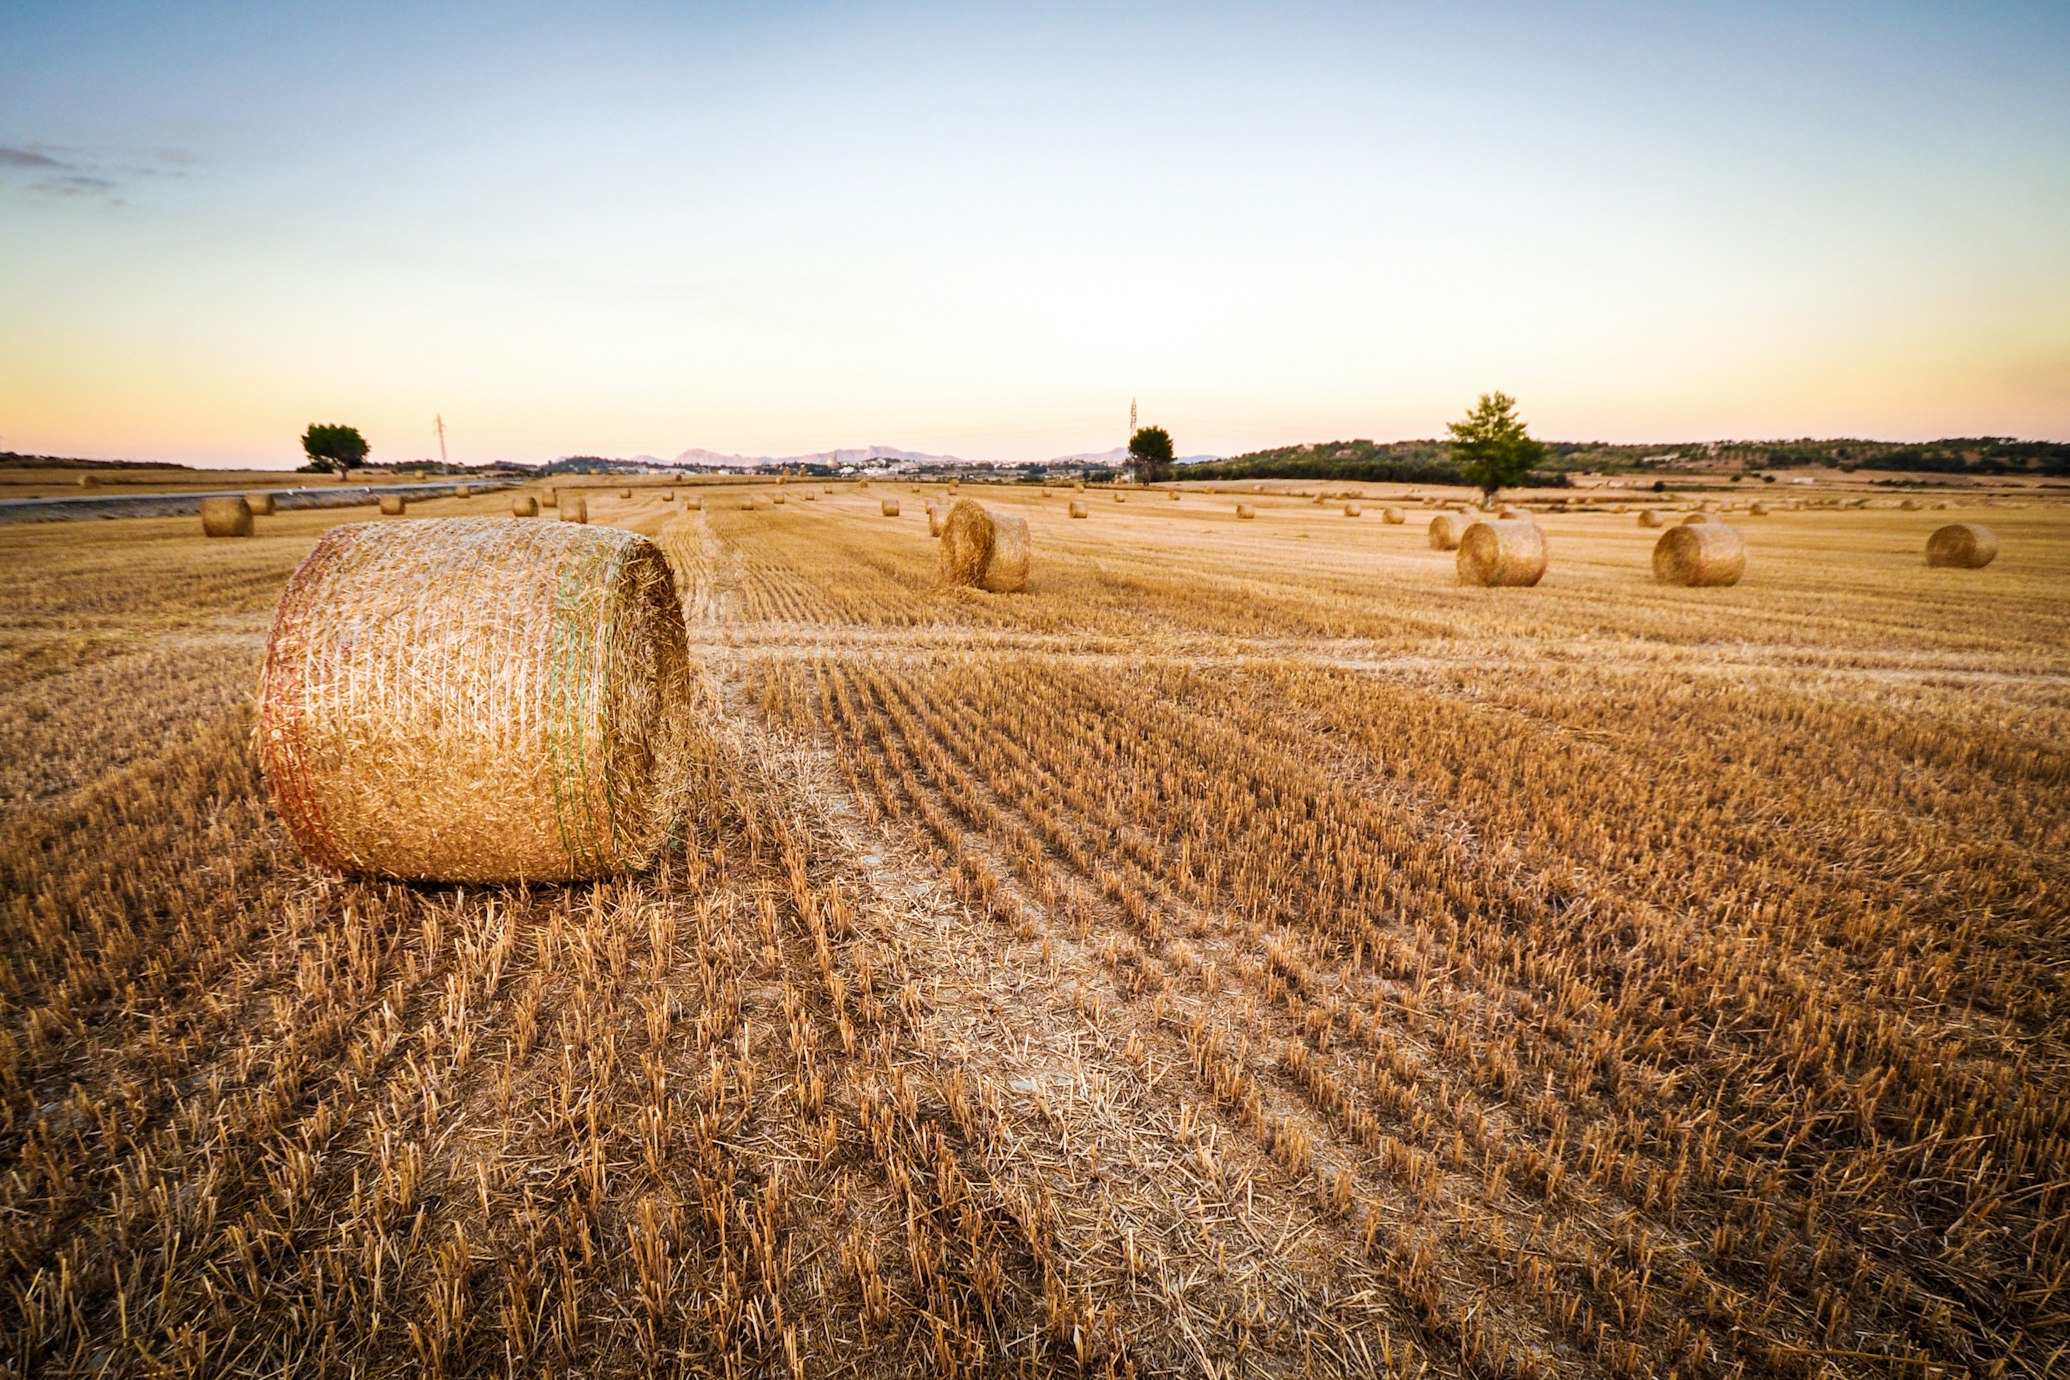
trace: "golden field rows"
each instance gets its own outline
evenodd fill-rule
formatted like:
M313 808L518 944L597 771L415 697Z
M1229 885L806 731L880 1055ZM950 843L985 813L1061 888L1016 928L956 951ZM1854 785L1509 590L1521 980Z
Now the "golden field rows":
M1726 590L1656 586L1632 515L1548 515L1552 571L1536 589L1464 589L1411 508L1406 524L1278 496L1113 497L966 489L1029 518L1037 557L1027 594L939 589L922 493L791 484L784 505L742 508L743 487L702 488L703 511L592 489L589 518L653 535L676 567L704 684L684 838L648 876L530 890L337 880L305 868L267 808L251 744L251 689L282 582L340 510L264 517L253 540L204 542L191 517L0 529L0 1367L34 1374L274 1374L2043 1376L2070 1373L2070 508L2033 503L1983 512L2004 553L1984 571L1928 570L1920 551L1947 513L1881 510L1740 516L1749 574ZM509 512L502 495L410 505L412 515Z

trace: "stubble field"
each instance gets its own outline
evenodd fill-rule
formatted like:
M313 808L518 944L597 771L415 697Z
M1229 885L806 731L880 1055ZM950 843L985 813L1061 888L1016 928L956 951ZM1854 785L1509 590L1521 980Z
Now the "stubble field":
M1657 587L1632 515L1547 515L1553 570L1537 589L1462 589L1422 527L1279 497L1112 496L967 490L1030 518L1037 564L1026 595L938 589L922 494L882 481L865 490L702 488L703 510L593 489L589 518L653 535L676 565L703 686L684 838L648 876L529 890L337 880L305 868L267 808L251 742L251 691L281 584L324 529L364 513L283 512L247 541L203 541L193 518L0 528L0 1365L34 1374L278 1374L2042 1376L2070 1371L2070 507L1731 515L1750 543L1747 580L1728 590ZM1988 521L2005 550L1985 571L1928 570L1925 535L1952 516ZM509 512L500 496L411 505L411 515Z

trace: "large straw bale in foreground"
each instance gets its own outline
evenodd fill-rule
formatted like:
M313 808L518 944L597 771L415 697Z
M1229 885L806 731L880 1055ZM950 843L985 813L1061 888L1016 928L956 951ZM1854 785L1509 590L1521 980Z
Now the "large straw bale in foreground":
M1459 540L1457 566L1460 582L1480 586L1533 586L1543 577L1549 560L1544 532L1530 518L1497 519L1474 522Z
M539 505L536 496L520 494L512 497L512 512L514 516L523 517L536 517L539 512Z
M1457 550L1466 530L1471 524L1471 520L1462 514L1450 512L1442 512L1433 517L1428 527L1428 540L1432 549L1443 551Z
M1926 559L1929 566L1976 569L1989 565L1999 552L1999 542L1993 530L1979 524L1959 523L1943 526L1931 534L1926 545Z
M396 494L386 494L379 497L378 504L379 512L384 516L400 516L405 514L407 505L404 496Z
M273 493L266 491L254 491L244 495L244 502L254 516L272 516L276 511L276 501Z
M456 518L342 526L328 533L290 579L275 620L262 671L257 738L269 793L292 838L312 864L345 872L441 881L568 880L643 867L661 844L676 816L690 681L680 602L666 560L646 538L611 528Z
M1656 543L1651 560L1656 581L1693 587L1734 585L1743 577L1746 561L1746 546L1740 533L1721 522L1690 522L1668 529Z
M1025 590L1032 560L1032 548L1026 521L1019 516L988 510L972 500L957 500L943 521L939 553L941 577L945 583L976 586L996 593Z
M201 499L200 514L204 535L208 537L247 537L253 533L252 511L244 498L235 496L216 496Z

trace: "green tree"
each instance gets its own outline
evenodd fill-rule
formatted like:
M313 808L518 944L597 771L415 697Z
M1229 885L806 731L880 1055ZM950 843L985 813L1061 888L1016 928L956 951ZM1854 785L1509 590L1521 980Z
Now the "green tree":
M1480 489L1487 505L1500 488L1517 486L1546 455L1546 445L1529 437L1525 423L1515 415L1516 400L1499 391L1481 395L1478 404L1462 421L1450 423L1451 456L1465 479Z
M1137 430L1128 443L1129 464L1139 482L1145 484L1153 483L1168 477L1175 462L1173 443L1169 434L1163 427L1147 426Z
M318 472L335 471L342 473L364 464L369 448L366 440L357 428L338 424L311 424L302 436L302 445L311 462L303 468Z

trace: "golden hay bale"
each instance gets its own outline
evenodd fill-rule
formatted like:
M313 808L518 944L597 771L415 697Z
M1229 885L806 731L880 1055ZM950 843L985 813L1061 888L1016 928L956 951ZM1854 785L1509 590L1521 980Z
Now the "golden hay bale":
M1252 505L1240 502L1235 508L1235 517L1240 520L1249 520L1255 518L1255 512Z
M900 515L900 500L887 498L881 501L881 515L887 517L896 517Z
M570 499L560 505L559 516L561 521L582 524L587 524L586 498L578 496Z
M1068 513L1069 518L1080 519L1089 517L1089 510L1084 502L1075 500L1069 504Z
M1390 506L1382 508L1383 523L1390 525L1404 525L1406 520L1403 510L1399 507Z
M823 485L821 492L825 495L832 495L834 491L833 485Z
M472 490L470 485L464 484L460 484L455 487L454 497L457 499L467 499L471 497Z
M1498 520L1523 520L1528 518L1529 514L1511 505L1503 505L1498 511L1497 516Z
M743 511L753 511L762 505L751 495L742 495L738 502L739 509Z
M1356 503L1345 503L1342 512L1345 517L1354 518L1362 516L1362 507Z
M1999 540L1992 530L1979 524L1958 523L1943 526L1931 534L1926 545L1926 558L1928 566L1976 569L1989 565L1999 553Z
M1018 516L988 510L972 500L958 500L943 519L939 555L941 577L945 583L975 586L992 592L1012 592L1025 590L1032 559L1032 548L1026 521Z
M703 504L703 500L701 496L692 496L685 499L685 505L686 510L702 510Z
M397 494L388 494L379 496L379 513L385 516L398 516L405 514L407 505L404 496Z
M543 508L553 508L557 506L558 498L556 489L549 489L540 497L540 503Z
M1125 496L1118 491L1113 494L1113 501L1118 504L1125 502Z
M868 490L870 481L865 478L858 480L857 485L858 489L863 490Z
M1898 506L1901 511L1914 511L1918 510L1920 506L1917 500L1908 496L1900 502Z
M1179 491L1175 490L1168 491L1168 497L1170 501L1179 501L1181 496Z
M90 474L80 474L77 483L78 487L86 489L98 488L100 482L97 476Z
M1665 516L1657 509L1647 508L1640 511L1638 515L1638 525L1644 528L1658 528L1665 525Z
M1083 479L1073 480L1072 488L1076 492L1083 492L1085 488L1085 483Z
M1428 529L1428 540L1432 549L1443 551L1457 550L1471 520L1464 515L1447 511L1433 517Z
M621 530L452 518L390 525L355 523L329 531L290 579L276 615L261 676L257 739L269 794L291 837L312 865L344 872L433 881L556 881L608 875L647 865L678 816L691 678L680 602L668 564L652 541Z
M673 489L666 489L661 495L661 501L668 503L674 502L676 496Z
M513 515L519 517L536 517L539 512L539 503L535 496L519 494L512 497L511 506Z
M632 498L632 490L628 487L622 487L619 491L618 496L621 500Z
M776 505L785 505L787 502L787 496L780 492L772 496L770 502Z
M254 491L244 495L244 501L254 516L272 516L276 510L276 499L273 493L266 491Z
M201 499L200 513L204 535L208 537L247 537L253 533L252 511L244 498L233 496L218 496Z
M1770 510L1764 502L1755 501L1749 507L1748 512L1750 516L1767 516Z
M941 536L945 519L941 510L931 503L926 508L930 536L935 537Z
M1717 522L1717 518L1707 512L1699 510L1688 514L1682 520L1682 525L1702 525Z
M1542 530L1529 519L1496 519L1472 523L1458 541L1457 568L1461 583L1483 586L1533 586L1541 579L1548 565L1547 544Z
M1742 535L1717 520L1698 523L1687 523L1668 529L1657 542L1652 555L1653 573L1658 582L1688 586L1729 586L1737 583L1745 572L1746 548Z

